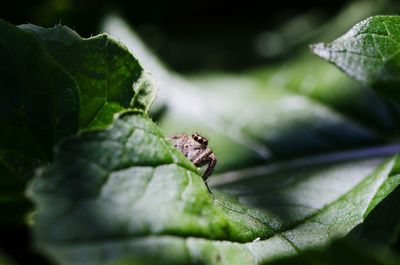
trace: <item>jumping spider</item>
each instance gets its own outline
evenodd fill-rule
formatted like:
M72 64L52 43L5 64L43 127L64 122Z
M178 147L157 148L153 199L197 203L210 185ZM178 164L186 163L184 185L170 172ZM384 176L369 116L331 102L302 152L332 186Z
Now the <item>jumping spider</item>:
M217 160L212 150L208 146L208 140L204 137L198 134L194 134L190 136L185 134L180 134L174 135L167 139L172 142L175 148L182 152L195 166L200 167L206 165L208 165L202 177L206 184L208 189L207 180L212 173L216 165Z

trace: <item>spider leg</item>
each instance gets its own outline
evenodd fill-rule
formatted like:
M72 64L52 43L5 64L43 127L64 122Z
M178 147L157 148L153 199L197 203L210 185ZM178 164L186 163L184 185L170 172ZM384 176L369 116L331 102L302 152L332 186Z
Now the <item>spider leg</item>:
M208 166L206 170L203 175L203 180L206 181L211 174L212 174L217 162L217 160L214 154L210 154L208 158Z
M202 177L209 192L212 193L207 183L207 180L208 178L212 173L216 165L217 161L216 157L215 156L209 148L208 150L206 150L202 153L193 161L194 165L198 166L202 166L203 165L208 164L207 168Z
M209 193L213 193L212 192L209 187L207 181L204 181L205 185L206 185L207 189L209 192Z
M213 153L212 152L210 149L208 149L206 150L199 155L194 161L193 159L193 164L197 166L201 166L208 162L208 156Z

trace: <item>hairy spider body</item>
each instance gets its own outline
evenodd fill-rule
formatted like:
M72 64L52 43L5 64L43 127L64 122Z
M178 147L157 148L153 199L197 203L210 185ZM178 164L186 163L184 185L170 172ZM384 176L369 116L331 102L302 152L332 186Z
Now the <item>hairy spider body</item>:
M217 160L212 150L208 146L208 140L204 137L198 134L194 134L190 136L186 134L181 134L177 135L173 135L167 139L172 142L175 148L182 152L184 156L188 158L197 167L208 165L202 177L205 183L209 177L212 173L216 165Z

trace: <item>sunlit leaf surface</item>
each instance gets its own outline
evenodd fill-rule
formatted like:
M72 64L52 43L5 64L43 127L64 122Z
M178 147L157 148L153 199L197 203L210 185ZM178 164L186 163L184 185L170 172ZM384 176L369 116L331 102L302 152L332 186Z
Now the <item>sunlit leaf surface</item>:
M259 175L218 184L214 194L209 193L196 169L164 137L154 124L142 113L126 113L116 120L113 128L103 131L84 133L61 144L56 151L53 164L41 170L30 191L31 196L39 207L35 217L35 230L38 242L49 254L62 263L71 264L104 264L121 260L138 260L150 265L153 259L163 260L163 264L183 264L199 262L209 264L257 264L296 253L311 247L322 246L334 239L345 235L364 220L368 215L400 182L400 177L397 173L398 161L397 157L386 160L372 159L296 170L271 174L267 171L259 170ZM226 196L224 192L231 193L233 197ZM108 253L107 257L101 256L104 251Z
M378 92L383 93L398 101L400 98L398 88L400 81L399 73L400 69L400 57L399 53L400 47L400 16L375 16L367 19L354 26L351 30L341 37L328 44L322 43L316 44L312 46L314 53L334 64L350 76L361 82L368 84L376 88Z

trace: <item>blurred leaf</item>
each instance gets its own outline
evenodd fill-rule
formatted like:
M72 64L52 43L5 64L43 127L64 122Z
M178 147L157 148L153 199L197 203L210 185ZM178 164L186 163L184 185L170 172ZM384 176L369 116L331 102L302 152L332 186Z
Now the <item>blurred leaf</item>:
M349 1L332 18L328 19L324 13L314 7L314 8L304 13L301 13L293 17L285 18L274 31L269 31L261 33L256 39L255 44L255 48L259 55L267 58L279 56L289 58L288 55L292 56L297 52L301 51L311 42L315 42L316 38L331 39L354 25L354 23L374 14L383 14L389 12L387 11L396 9L387 1L363 0L361 1ZM247 52L237 56L248 56Z
M305 251L297 256L279 260L268 264L275 265L314 265L318 264L341 265L362 265L366 264L373 265L390 265L399 264L400 260L392 255L388 255L387 253L383 253L380 249L375 249L367 247L363 247L358 244L342 240L335 242L325 249L313 250Z
M55 259L64 264L105 264L130 259L150 264L162 260L164 264L258 264L281 257L295 254L311 247L322 246L334 239L343 236L367 218L369 213L400 183L400 176L397 170L399 161L397 157L384 161L375 159L295 170L291 172L280 172L275 175L261 169L259 175L238 179L220 184L216 194L209 194L201 178L191 163L169 144L156 126L144 114L130 112L119 117L112 128L102 131L88 132L63 142L56 150L53 164L41 170L29 191L39 209L35 215L35 232L40 245ZM230 198L219 191L228 191L237 199ZM107 256L100 255L106 252Z
M359 81L375 87L379 93L383 93L398 101L400 100L400 95L397 90L400 83L399 72L400 74L400 58L399 54L400 44L400 16L375 16L367 19L357 24L351 30L341 37L328 44L321 43L313 45L312 49L316 54L337 66L350 76Z

